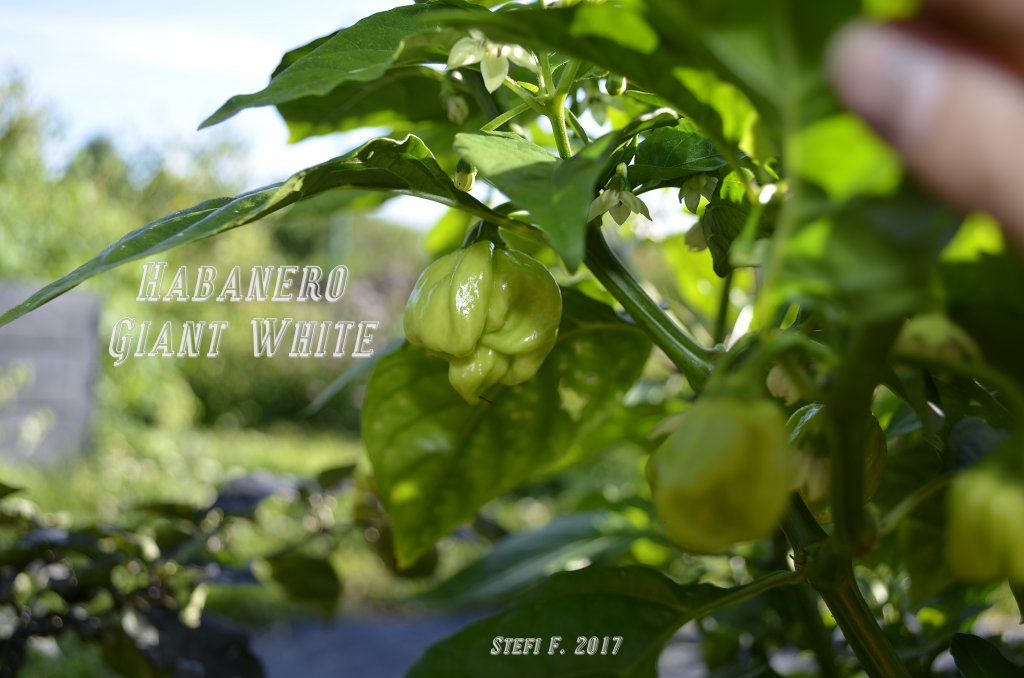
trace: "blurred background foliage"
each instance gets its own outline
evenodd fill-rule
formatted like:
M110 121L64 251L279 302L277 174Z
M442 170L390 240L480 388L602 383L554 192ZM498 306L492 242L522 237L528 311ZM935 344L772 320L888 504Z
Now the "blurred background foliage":
M175 507L194 507L202 515L221 521L225 511L213 508L233 481L256 479L250 515L225 527L228 536L206 542L196 562L211 560L246 570L245 563L309 538L311 503L296 501L292 489L321 471L361 462L356 404L361 396L360 387L347 389L310 416L302 414L312 400L353 363L351 359L265 360L254 366L248 319L260 316L379 320L375 346L382 347L401 330L395 323L406 293L427 255L411 232L359 212L358 196L340 216L332 203L310 203L253 227L177 250L164 257L169 267L213 265L224 275L233 266L308 264L349 266L350 282L346 296L335 305L136 303L141 266L122 267L82 287L102 300L95 415L87 451L43 468L0 459L0 475L23 490L4 501L0 528L75 530L113 523L158 537L162 522L175 522ZM60 123L48 109L35 103L27 83L15 75L0 84L0 278L40 284L68 272L132 228L215 195L236 194L246 183L241 145L225 140L197 147L157 148L126 157L109 138L99 137L54 163L49 146L60 134ZM115 369L105 351L114 321L126 315L153 322L220 319L231 322L219 359L132 359ZM211 583L205 596L207 609L256 625L311 612L279 586L261 586L252 572L229 586ZM346 584L346 601L354 608L394 594L383 566L358 529L340 532L335 548L321 549ZM81 675L99 675L99 660L66 633L60 639L74 661L54 663L38 653L24 675L66 675L72 664ZM350 522L355 493L318 494L315 510L323 526ZM0 550L11 552L19 535L0 530Z

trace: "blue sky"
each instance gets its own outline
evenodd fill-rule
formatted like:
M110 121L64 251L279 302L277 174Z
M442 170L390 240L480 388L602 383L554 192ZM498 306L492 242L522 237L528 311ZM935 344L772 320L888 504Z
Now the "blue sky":
M272 108L247 110L215 128L196 133L196 126L233 94L261 90L283 52L375 12L409 2L390 0L297 0L293 2L262 0L181 1L173 3L151 3L102 0L75 2L68 0L0 0L0 73L21 72L27 79L34 99L51 107L64 127L63 148L76 146L97 133L109 134L125 152L164 143L195 144L224 133L241 140L251 149L250 178L255 183L271 182L351 148L359 140L335 136L288 145L285 127Z
M293 172L346 152L366 138L342 134L315 138L296 144L287 144L287 130L273 108L247 109L218 126L197 133L197 125L232 95L261 90L284 52L369 15L412 0L217 0L158 3L118 0L0 0L0 77L13 71L25 75L35 101L48 105L63 125L63 143L55 147L58 159L96 134L108 134L124 152L169 145L192 146L225 134L244 143L249 150L248 180L252 186L282 180ZM386 203L381 216L418 228L429 227L444 213L444 207L412 198L398 198ZM663 207L653 195L648 198L651 209L660 212L657 227L671 231L681 216L674 196Z

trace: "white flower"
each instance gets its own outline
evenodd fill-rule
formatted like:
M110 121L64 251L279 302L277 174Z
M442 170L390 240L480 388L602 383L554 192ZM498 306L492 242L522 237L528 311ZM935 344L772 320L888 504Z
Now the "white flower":
M766 379L766 386L771 395L784 401L787 406L791 406L802 400L802 394L799 388L790 377L788 371L782 366L776 363L770 370Z
M605 190L592 202L588 217L588 222L597 218L606 212L610 214L617 224L622 225L632 213L638 213L651 220L647 206L629 190L609 188Z
M587 220L588 222L598 218L606 212L610 214L617 224L622 225L632 213L639 213L651 221L651 216L645 203L634 194L628 187L626 176L627 170L624 164L620 164L616 170L616 174L602 192L591 204Z
M465 121L469 114L469 107L464 97L457 95L453 95L445 98L445 107L448 120L456 125L460 125Z
M456 68L477 63L481 63L481 71L487 92L494 92L501 86L508 73L509 61L535 72L539 63L534 55L519 45L503 44L491 42L478 30L470 29L470 35L459 40L454 44L449 54L447 64L448 68Z
M709 176L705 174L697 174L687 180L680 189L679 196L680 201L685 203L687 210L696 215L702 197L706 198L710 200L714 193L714 190L717 184L717 178Z

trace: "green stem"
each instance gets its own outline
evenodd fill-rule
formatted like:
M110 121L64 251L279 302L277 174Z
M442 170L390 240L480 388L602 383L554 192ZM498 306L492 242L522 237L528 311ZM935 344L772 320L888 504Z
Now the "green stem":
M519 115L533 108L530 103L523 102L499 115L488 122L480 128L483 131L491 131L496 130Z
M573 85L581 64L579 60L572 59L563 68L554 96L562 99L563 103Z
M577 60L570 60L563 69L556 89L549 99L546 113L551 122L557 150L561 159L567 159L572 156L572 150L569 141L566 128L566 111L565 104L568 93L573 84L580 65ZM549 68L547 80L551 79Z
M538 75L539 81L539 88L543 96L549 96L553 93L552 71L550 66L549 53L545 50L541 50L538 55L539 61L539 71Z
M527 90L521 85L510 77L506 76L503 85L518 96L534 110L541 114L545 114L546 111L543 105L534 94Z
M899 329L899 321L879 324L855 327L846 353L847 359L836 373L832 384L825 394L825 412L830 423L830 448L832 452L831 491L835 529L834 536L838 550L850 555L859 555L871 550L878 536L866 517L863 505L864 465L871 405L875 388L885 377L885 359Z
M794 550L798 569L805 567L808 554L825 540L827 536L815 519L799 495L794 493L791 497L791 503L782 521L782 529Z
M560 157L563 159L569 159L572 155L572 151L567 134L565 116L564 98L560 98L556 96L549 107L548 116L551 121L556 147Z
M733 271L730 271L722 281L722 287L715 324L713 332L713 341L715 345L721 344L725 341L730 305L730 296L732 288L733 278Z
M837 551L834 543L819 526L799 496L794 494L790 508L782 522L783 530L794 550L797 570L805 576L808 582L821 596L868 675L874 678L904 678L908 675L901 660L888 642L857 586L849 556Z
M702 389L710 373L709 359L711 352L685 333L667 317L660 307L650 298L636 280L612 252L599 229L590 227L587 234L585 263L594 275L640 326L645 330L652 340L682 372L697 393Z
M803 581L803 577L800 573L791 571L777 571L762 577L744 585L736 587L727 594L702 608L698 608L688 615L689 619L699 619L711 613L728 606L751 599L767 591L781 586L798 584Z
M846 560L836 566L840 568L835 572L832 586L815 586L841 629L866 673L874 678L906 678L908 674L900 658L887 640L858 588L850 560Z
M570 108L566 107L565 110L565 114L568 122L579 139L585 144L590 143L590 139L582 125L577 117Z

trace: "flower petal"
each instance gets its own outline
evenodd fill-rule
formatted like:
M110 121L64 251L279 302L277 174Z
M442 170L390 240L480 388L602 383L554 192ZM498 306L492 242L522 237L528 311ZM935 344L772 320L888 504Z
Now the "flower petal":
M693 214L697 214L697 210L700 202L701 196L700 192L687 184L680 189L680 200L683 201L687 209Z
M536 56L519 45L508 45L507 56L512 62L520 66L536 72L538 67L538 60Z
M596 198L592 202L588 214L587 223L601 216L619 202L618 197L618 192L614 190L605 190Z
M622 191L621 193L620 200L631 212L640 214L649 220L652 220L648 208L642 200L629 191Z
M493 55L489 51L483 58L481 62L481 71L487 91L492 93L501 87L508 72L508 61L505 57Z
M618 225L624 224L631 214L630 208L620 201L610 209L609 213Z
M473 38L466 37L459 40L455 43L449 53L447 64L448 68L456 68L479 62L483 55L483 46L481 41Z

